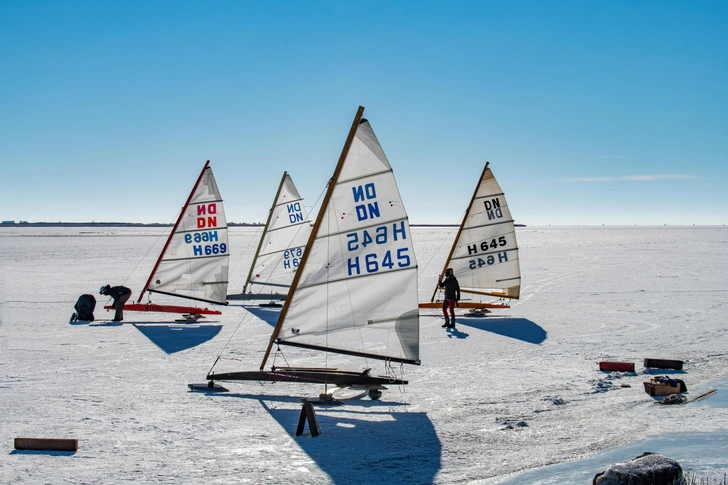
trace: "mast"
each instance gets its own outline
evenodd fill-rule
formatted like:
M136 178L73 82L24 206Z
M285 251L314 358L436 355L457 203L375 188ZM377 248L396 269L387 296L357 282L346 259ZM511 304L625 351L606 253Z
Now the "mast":
M301 262L295 274L289 292L289 296L285 301L264 356L260 366L261 371L263 369L281 329L290 305L291 300L302 274L315 240L321 224L333 192L338 180L339 175L350 148L363 115L364 110L364 106L359 106L333 175L329 181L327 191L322 202L317 218L306 245L307 250L303 253Z
M485 175L488 169L489 162L487 161L478 183L475 187L471 200L466 210L457 234L447 258L445 264L440 274L440 281L450 263L450 260L456 248L456 245L459 239L471 210L473 203ZM439 287L437 284L430 301L434 303Z
M176 222L155 264L143 289L140 293L137 303L140 303L144 294L147 290L152 279L157 270L166 251L181 221L183 216L203 177L205 172L209 168L210 161L207 160L200 174L187 199L181 210Z
M284 171L283 175L276 194L274 199L264 228L253 260L243 289L243 293L245 293L253 273L255 266L256 261L263 243L264 238L267 231L275 208L287 174L287 171Z

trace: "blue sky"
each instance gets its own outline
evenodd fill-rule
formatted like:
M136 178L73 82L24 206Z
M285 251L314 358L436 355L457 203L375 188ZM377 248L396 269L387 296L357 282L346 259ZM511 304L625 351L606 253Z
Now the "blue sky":
M725 224L728 220L728 1L704 1L355 1L27 1L0 2L0 216L1 220L173 222L205 160L210 160L223 196L229 222L264 222L282 174L287 169L309 207L319 198L333 170L358 105L362 105L394 169L411 223L458 223L486 160L501 184L516 221L525 224Z

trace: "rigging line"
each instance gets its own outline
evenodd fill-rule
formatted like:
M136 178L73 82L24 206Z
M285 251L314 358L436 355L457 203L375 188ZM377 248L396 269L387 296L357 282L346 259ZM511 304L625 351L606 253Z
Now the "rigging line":
M210 374L221 357L223 352L224 352L244 321L247 315L250 315L250 313L246 311L246 312L241 318L237 326L228 340L220 351L216 359L208 372L208 376Z
M420 274L423 275L432 261L435 257L440 251L445 243L450 237L453 233L453 232L458 230L464 218L467 211L467 207L459 219L460 223L455 226L451 226L451 229L441 241L440 245L438 246L436 250L431 256L425 265L421 268ZM455 243L455 241L452 242ZM447 263L447 261L444 262Z
M353 311L354 307L350 285L351 278L344 277L343 280L346 284L347 296L350 307L352 310L351 314L352 324L355 324ZM362 328L358 328L357 333L359 337L360 343L360 349L365 349L364 345L362 332ZM339 219L336 217L336 235L341 234L339 223ZM332 211L336 213L335 201L332 197L331 203ZM365 357L365 364L368 368L369 364L369 359ZM331 240L331 233L329 230L329 240ZM327 333L327 340L328 338L328 331ZM353 328L357 328L354 325ZM327 279L328 282L328 276ZM327 287L328 290L328 284ZM328 326L328 320L327 323Z
M122 284L123 285L127 282L131 275L135 273L142 261L148 256L151 251L157 244L162 237L166 235L164 228L157 236L157 237L151 245L147 251L138 261L136 265L123 281ZM177 215L173 218L173 222L178 218L182 210L181 208ZM169 225L174 228L174 222Z
M240 252L240 255L235 263L235 264L231 271L231 274L235 274L236 269L242 260L244 255L248 253L250 247L253 243L258 241L259 237L256 237L260 231L262 238L262 226L256 228L255 231L249 240L247 245L244 250Z

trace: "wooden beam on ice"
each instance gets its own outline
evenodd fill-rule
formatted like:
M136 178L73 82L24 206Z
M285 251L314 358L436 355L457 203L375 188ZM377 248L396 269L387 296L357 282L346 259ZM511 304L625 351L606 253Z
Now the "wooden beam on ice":
M59 451L78 451L78 439L39 438L14 438L14 446L16 450L36 450Z

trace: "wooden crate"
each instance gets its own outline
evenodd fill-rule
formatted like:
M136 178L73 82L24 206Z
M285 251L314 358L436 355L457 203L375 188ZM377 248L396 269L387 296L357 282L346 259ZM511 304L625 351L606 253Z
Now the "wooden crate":
M644 382L645 390L650 396L663 396L680 393L680 385L674 386L667 384L655 383L647 381Z
M14 445L16 450L38 450L61 451L72 451L74 452L78 450L78 439L39 438L18 438L20 437L14 439Z
M600 361L599 364L599 369L602 371L610 371L631 372L635 372L635 364L627 362L616 362Z
M683 366L683 361L677 360L657 359L649 358L644 359L644 368L658 368L669 369L682 370Z

